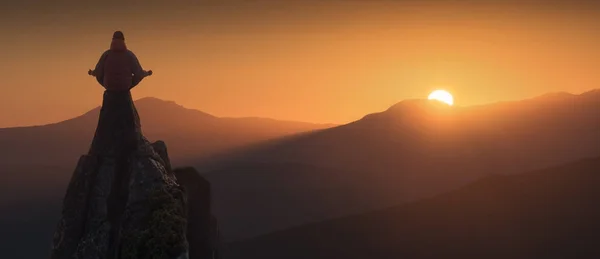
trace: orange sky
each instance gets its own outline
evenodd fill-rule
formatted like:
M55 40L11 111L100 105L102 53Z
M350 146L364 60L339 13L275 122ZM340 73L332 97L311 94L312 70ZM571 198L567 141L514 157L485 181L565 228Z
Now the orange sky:
M481 4L477 1L464 2L458 1L217 1L193 5L186 1L146 1L97 9L62 1L52 6L40 4L48 1L23 0L18 2L0 5L0 113L0 127L50 123L74 117L100 104L102 89L86 72L96 64L100 54L108 47L113 30L123 30L129 46L137 55L145 68L154 70L155 75L142 82L133 92L135 98L151 96L169 100L219 116L255 116L315 122L342 123L357 119L368 113L380 111L401 100L409 98L425 98L430 91L441 86L454 93L457 106L526 98L554 91L582 92L598 87L600 80L600 11L597 5L585 2L541 4Z

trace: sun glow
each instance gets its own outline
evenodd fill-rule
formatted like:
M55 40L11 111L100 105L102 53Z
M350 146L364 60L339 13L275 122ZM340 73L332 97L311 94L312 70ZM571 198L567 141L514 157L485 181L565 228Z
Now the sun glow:
M428 97L429 100L434 100L439 101L445 103L449 105L453 105L454 103L454 99L452 95L447 91L443 90L436 90L432 92L431 92Z

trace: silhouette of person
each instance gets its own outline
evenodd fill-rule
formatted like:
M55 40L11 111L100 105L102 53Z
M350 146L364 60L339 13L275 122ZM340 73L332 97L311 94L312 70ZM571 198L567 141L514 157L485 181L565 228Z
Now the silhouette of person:
M89 70L88 74L96 77L96 79L106 90L113 91L127 91L134 87L141 82L143 78L152 74L151 70L147 71L143 69L136 55L130 50L126 46L124 34L120 31L115 31L113 35L110 48L102 54L94 70Z
M100 58L94 70L89 70L88 74L93 76L105 89L97 128L89 154L125 158L140 146L147 142L141 132L141 126L138 113L133 102L130 89L136 86L147 76L152 75L152 71L145 71L140 64L135 54L126 47L124 34L120 31L116 31L113 35L110 49L104 52Z

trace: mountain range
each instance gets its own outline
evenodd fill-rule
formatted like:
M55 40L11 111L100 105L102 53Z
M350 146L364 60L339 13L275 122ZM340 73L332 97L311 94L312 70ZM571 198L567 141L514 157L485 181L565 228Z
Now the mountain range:
M264 118L221 118L196 110L186 108L171 101L165 101L155 98L144 98L136 101L136 105L141 118L144 134L151 140L163 140L168 143L172 161L176 165L185 158L191 157L198 159L212 154L279 137L330 127L331 125L276 120ZM97 124L100 106L76 118L52 124L39 126L7 128L0 129L0 146L9 147L0 149L0 169L3 173L0 177L3 186L0 197L13 196L10 193L19 190L13 189L34 179L45 184L34 186L43 194L45 189L57 187L62 190L65 186L71 171L81 154L87 153ZM0 198L1 205L6 199Z
M563 93L546 95L526 100L467 107L453 107L426 100L405 100L384 111L367 115L361 119L344 125L325 125L254 118L221 118L154 98L144 98L136 102L145 136L152 140L161 139L168 143L169 153L175 165L195 166L211 184L213 192L213 210L220 223L221 233L225 241L239 241L305 224L383 209L427 198L460 188L477 180L544 168L588 157L600 156L600 91L591 91L577 95ZM60 201L77 158L88 150L98 118L98 108L76 118L55 124L41 126L0 129L0 168L1 172L0 206L4 212L0 217L0 248L10 254L36 258L40 256L38 248L46 253L44 240L49 240L60 209Z
M241 146L287 135L330 127L332 125L287 121L282 121L264 118L229 118L217 117L201 111L186 108L171 101L166 101L150 97L138 99L135 103L140 116L144 132L150 139L163 139L169 142L175 161L191 156L195 158ZM78 154L86 153L97 125L100 106L78 117L52 124L39 126L7 128L0 129L0 145L12 148L0 150L1 164L35 164L56 166L67 163L71 165L77 161Z
M195 164L212 184L215 198L215 212L223 223L223 235L228 241L242 239L307 223L406 203L455 189L483 177L500 174L509 174L538 169L600 154L600 90L578 94L550 94L526 100L468 107L450 107L440 103L423 100L409 100L401 102L382 112L370 114L359 120L348 124L261 143L214 157L208 161L200 161Z

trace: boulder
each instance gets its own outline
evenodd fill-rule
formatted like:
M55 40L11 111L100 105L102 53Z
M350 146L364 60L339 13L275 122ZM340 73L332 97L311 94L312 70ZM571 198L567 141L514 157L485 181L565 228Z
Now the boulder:
M178 180L184 188L187 195L188 209L188 226L187 239L190 245L189 254L189 259L215 259L220 258L220 235L217 220L212 213L211 208L211 190L210 183L198 173L198 171L192 167L176 168L174 172Z

